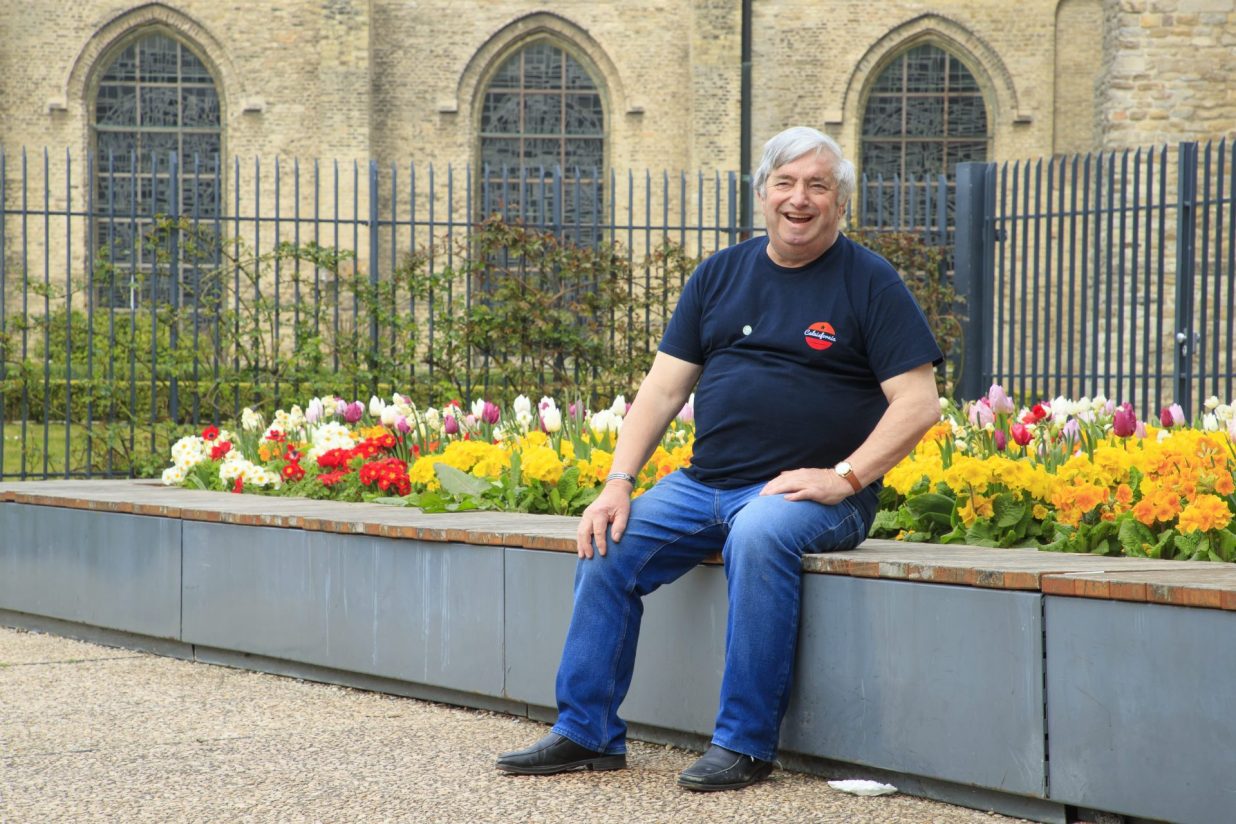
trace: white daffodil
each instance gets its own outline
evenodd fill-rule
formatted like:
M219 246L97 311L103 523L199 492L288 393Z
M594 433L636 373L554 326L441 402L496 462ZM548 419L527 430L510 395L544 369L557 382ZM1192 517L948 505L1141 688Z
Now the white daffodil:
M259 413L248 407L242 410L241 420L242 428L246 431L255 431L263 428L265 423L263 416Z
M182 484L185 478L184 472L178 466L172 466L164 470L162 474L162 484L170 486Z

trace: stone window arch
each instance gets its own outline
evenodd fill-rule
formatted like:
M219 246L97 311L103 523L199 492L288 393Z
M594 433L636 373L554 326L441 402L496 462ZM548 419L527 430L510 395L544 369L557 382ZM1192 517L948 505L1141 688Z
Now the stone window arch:
M907 225L912 215L922 215L932 204L937 178L942 173L948 178L945 206L951 221L956 164L962 162L987 160L991 145L991 120L983 91L976 74L959 57L932 41L918 42L896 53L872 74L865 92L860 129L860 172L865 180L860 221L865 225Z
M107 271L118 275L98 286L98 298L104 306L131 307L143 301L191 300L199 285L197 275L214 260L201 258L202 246L196 246L196 259L186 257L189 244L178 243L175 261L167 256L172 238L157 229L161 218L183 217L194 225L210 229L222 213L222 118L219 88L208 64L186 40L164 26L144 26L123 37L97 61L88 109L91 152L94 160L94 200L93 241L97 256L108 262Z
M536 36L519 43L498 58L480 93L478 120L482 214L497 215L553 230L585 244L598 241L603 213L607 125L605 97L595 69L576 51L556 37Z

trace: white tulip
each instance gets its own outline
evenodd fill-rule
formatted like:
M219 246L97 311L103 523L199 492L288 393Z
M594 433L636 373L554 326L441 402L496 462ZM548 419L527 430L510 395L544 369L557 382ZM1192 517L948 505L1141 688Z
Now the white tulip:
M541 410L541 417L542 423L546 431L552 433L556 433L561 429L562 423L562 418L561 413L556 407L550 406Z

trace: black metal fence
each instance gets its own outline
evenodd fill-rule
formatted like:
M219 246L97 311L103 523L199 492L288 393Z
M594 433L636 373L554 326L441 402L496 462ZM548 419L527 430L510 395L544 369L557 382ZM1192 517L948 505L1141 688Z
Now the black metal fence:
M578 244L614 249L627 293L644 298L640 311L604 320L614 329L603 362L650 358L691 261L760 231L758 207L738 174L520 171L367 163L233 162L227 167L197 157L184 164L174 155L74 157L0 152L0 478L130 475L164 464L175 425L237 418L243 406L280 407L331 391L356 397L399 391L420 400L443 401L451 386L426 353L452 344L451 313L485 299L484 279L473 277L476 261L468 261L482 217L495 214ZM947 243L951 186L942 178L863 182L853 210L875 229L915 229L932 243ZM538 388L495 384L488 355L465 351L452 396L469 398ZM421 291L398 277L417 267ZM757 215L757 225L741 225L743 215Z
M958 170L956 281L970 308L960 395L976 398L997 380L1023 398L1097 396L1131 402L1142 416L1153 416L1165 405L1177 401L1192 415L1212 396L1225 403L1233 400L1236 314L1236 146L1222 141L1006 164L962 164Z

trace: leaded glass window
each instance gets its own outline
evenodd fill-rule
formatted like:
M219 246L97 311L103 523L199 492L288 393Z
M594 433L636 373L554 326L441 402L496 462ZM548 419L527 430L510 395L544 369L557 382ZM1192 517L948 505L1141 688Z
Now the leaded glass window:
M914 47L897 57L882 71L871 86L862 122L861 171L865 180L861 219L864 225L923 225L926 212L936 212L939 204L938 175L946 175L945 206L951 226L956 165L961 162L986 160L991 137L985 103L976 79L960 60L936 46L925 44Z
M214 261L202 259L200 245L177 243L177 260L168 258L170 244L167 231L158 229L161 219L178 217L207 230L221 213L221 122L219 98L212 75L199 58L179 41L163 34L150 34L126 46L102 72L92 114L95 160L95 218L93 226L96 255L109 264L104 270L114 274L110 282L99 286L98 297L104 306L130 307L153 298L161 303L170 300L174 271L184 300L193 299L203 269ZM194 260L186 259L187 249L195 251Z
M605 122L601 94L594 80L576 58L552 42L541 40L525 46L502 63L484 92L480 117L480 143L482 171L482 210L484 215L500 214L508 220L519 219L530 225L548 228L584 243L599 241L602 209Z

